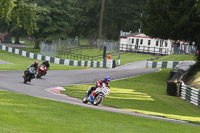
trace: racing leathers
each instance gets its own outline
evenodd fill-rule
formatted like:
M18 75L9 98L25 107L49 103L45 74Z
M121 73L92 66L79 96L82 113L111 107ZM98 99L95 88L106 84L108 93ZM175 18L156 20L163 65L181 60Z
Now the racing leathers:
M110 88L110 87L109 83L104 80L101 80L97 81L95 86L91 87L89 91L88 90L88 95L86 96L88 96L99 87L103 87L103 83L105 83L106 87Z

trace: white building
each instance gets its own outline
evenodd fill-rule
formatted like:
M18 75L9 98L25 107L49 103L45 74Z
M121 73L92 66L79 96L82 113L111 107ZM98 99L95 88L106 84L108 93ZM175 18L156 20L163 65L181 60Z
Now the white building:
M184 41L185 40L180 41L179 39L178 43L174 44L172 43L175 41L168 39L169 40L165 40L157 38L152 38L142 33L138 33L124 32L127 34L123 34L122 30L121 32L120 41L120 49L121 51L134 52L150 53L155 54L166 55L175 53L178 54L194 54L196 50L195 46L194 45L194 41L192 45L189 45L189 43Z
M161 54L166 55L166 54L170 54L170 51L172 51L172 40L165 40L157 38L151 38L142 33L138 34L132 34L125 36L121 36L120 39L120 50L123 51L133 51L149 53Z

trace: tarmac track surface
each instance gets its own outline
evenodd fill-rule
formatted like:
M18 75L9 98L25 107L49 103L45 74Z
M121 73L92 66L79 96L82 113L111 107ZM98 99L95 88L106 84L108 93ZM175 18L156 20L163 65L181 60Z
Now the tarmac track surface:
M180 123L189 125L200 126L200 125L196 124L189 123L185 121L176 120L154 116L146 115L138 113L131 112L119 109L103 106L102 105L96 106L91 105L87 104L83 104L81 100L79 99L73 98L60 94L59 91L61 90L58 86L65 86L74 84L78 84L95 83L95 81L99 80L106 77L106 76L110 76L112 80L116 80L131 77L159 71L161 69L145 69L146 61L139 61L141 62L136 62L127 64L123 66L113 69L96 69L74 70L60 70L50 71L49 69L47 76L46 76L41 79L34 79L30 82L32 83L24 84L23 81L23 77L22 79L23 71L0 71L0 89L4 90L18 93L32 96L37 97L53 100L72 104L91 108L107 111L138 116L166 121L177 123Z

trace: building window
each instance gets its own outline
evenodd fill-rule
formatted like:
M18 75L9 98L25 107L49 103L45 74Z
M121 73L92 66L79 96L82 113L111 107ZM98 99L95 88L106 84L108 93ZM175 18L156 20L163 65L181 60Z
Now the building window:
M132 44L134 44L134 39L132 39Z
M158 46L159 41L156 41L156 46Z
M148 45L152 44L151 43L151 40L148 40Z
M140 42L141 46L143 43L143 39L141 39Z

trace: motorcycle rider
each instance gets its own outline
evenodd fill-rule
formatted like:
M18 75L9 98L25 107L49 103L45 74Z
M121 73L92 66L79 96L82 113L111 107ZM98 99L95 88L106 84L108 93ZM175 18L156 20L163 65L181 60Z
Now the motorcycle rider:
M46 71L44 73L44 77L46 75L48 70L49 70L50 64L49 65L49 60L45 60L40 66L42 65L46 66Z
M102 87L104 82L106 86L106 87L110 88L110 85L109 84L111 80L110 77L105 77L105 79L97 81L95 86L91 87L89 91L88 92L87 96L88 96L99 87Z
M27 70L24 71L24 76L22 77L25 77L26 73L27 73L29 68L32 67L34 67L34 69L37 73L38 67L38 62L36 61L28 67ZM32 78L35 78L35 76L34 74ZM35 74L36 74L36 73L35 72Z
M33 67L34 67L34 70L38 70L38 61L35 61L35 62L28 67L28 68Z

